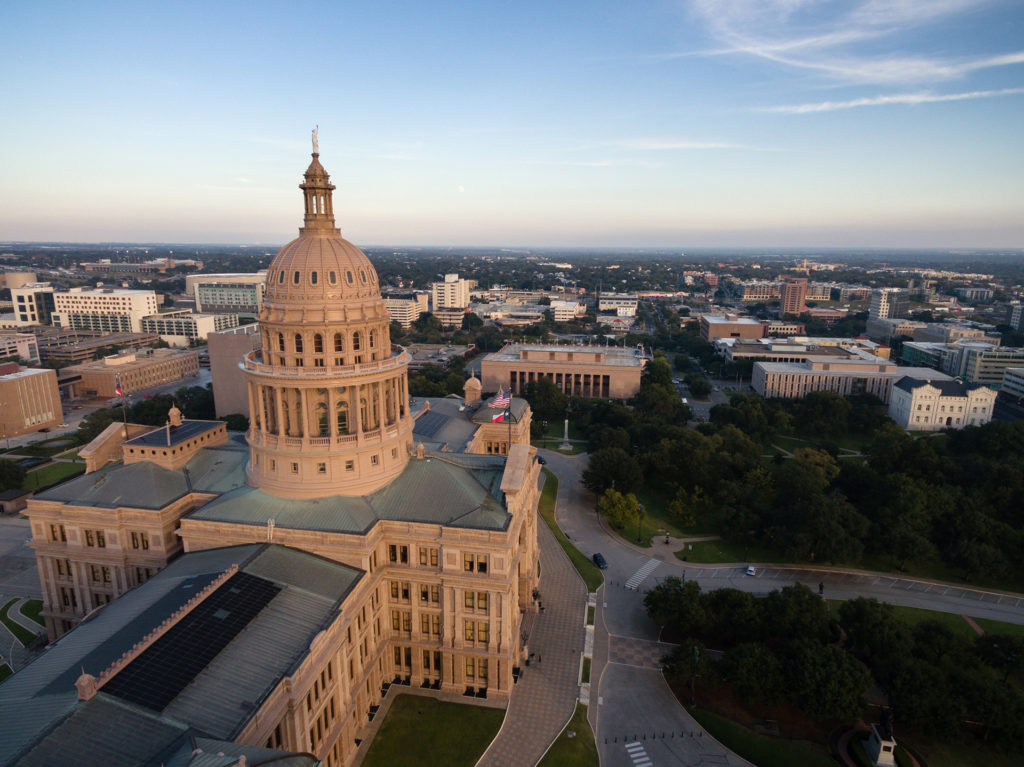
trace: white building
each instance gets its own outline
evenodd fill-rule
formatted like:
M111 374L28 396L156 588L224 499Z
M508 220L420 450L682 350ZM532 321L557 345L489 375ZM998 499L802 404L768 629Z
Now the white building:
M158 313L160 300L154 291L103 287L95 288L83 288L79 287L53 293L54 311L52 317L54 326L103 332L142 332L142 319Z
M266 285L264 281L217 281L215 282L198 282L194 288L194 296L196 304L196 311L202 313L231 313L254 317L258 315L266 292Z
M0 334L0 358L17 357L28 362L39 363L40 360L36 336L31 333L12 333L8 331Z
M609 312L614 311L618 317L630 317L635 316L638 303L638 298L636 294L600 293L598 300L598 312Z
M814 391L828 391L844 396L859 394L870 394L876 396L884 403L889 403L895 383L909 374L917 379L948 381L953 380L944 373L928 368L900 367L885 359L876 358L872 361L862 360L833 360L829 361L809 359L798 363L754 362L752 374L752 387L756 393L767 399L775 397L799 399Z
M899 319L907 316L909 309L909 304L905 290L897 288L883 288L872 291L869 319Z
M255 273L217 273L193 274L185 276L185 293L199 300L195 290L201 285L206 285L220 283L243 284L265 284L267 271L263 270Z
M398 322L402 327L407 328L412 326L421 314L421 306L420 302L414 299L385 297L384 302L392 321Z
M555 322L569 322L585 315L586 309L584 305L575 301L551 301L550 308Z
M466 308L470 303L469 292L469 281L459 278L458 274L446 274L443 282L436 282L431 284L431 303L432 311L436 314L438 309Z
M51 324L51 314L54 310L54 298L55 288L48 282L38 283L34 282L11 288L11 294L16 324L22 326Z
M894 384L889 405L888 415L905 429L934 431L946 428L958 428L981 425L990 422L997 394L994 390L979 384L966 384L954 381L921 380L906 376Z
M1010 396L1015 397L1019 400L1024 399L1024 367L1015 367L1005 369L1001 392Z
M142 331L159 334L164 340L173 345L186 345L191 341L207 338L211 333L237 327L239 323L237 314L213 314L193 313L186 310L179 310L149 316L142 319Z

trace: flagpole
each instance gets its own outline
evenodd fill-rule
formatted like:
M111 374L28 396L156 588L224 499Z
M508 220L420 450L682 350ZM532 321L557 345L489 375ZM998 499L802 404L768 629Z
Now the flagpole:
M120 392L122 413L123 419L124 438L128 439L127 418L124 391L119 376L115 378L117 388Z

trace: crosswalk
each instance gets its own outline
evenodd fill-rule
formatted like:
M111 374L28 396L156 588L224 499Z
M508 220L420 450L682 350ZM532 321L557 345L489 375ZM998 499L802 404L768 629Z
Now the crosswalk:
M660 564L660 560L652 558L640 568L637 572L632 575L625 585L626 588L636 590L639 586Z
M637 742L625 744L626 751L633 763L634 767L652 767L653 763L643 746Z

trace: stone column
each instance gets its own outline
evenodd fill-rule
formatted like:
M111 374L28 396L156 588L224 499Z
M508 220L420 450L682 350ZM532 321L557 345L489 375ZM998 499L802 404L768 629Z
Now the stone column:
M283 403L284 393L280 387L274 387L272 390L276 405L277 421L275 431L278 437L282 437L286 436L284 432L284 426L285 422L284 415L284 401Z
M337 425L337 413L336 386L328 386L327 391L328 423L328 431L329 435L332 439L338 436Z
M249 414L251 420L250 427L255 432L256 422L262 422L263 419L255 408L254 403L254 387L251 381L246 381L248 397Z
M386 416L384 392L384 381L379 381L374 384L375 395L378 405L378 410L377 427L383 431L386 421Z
M308 390L304 388L298 390L299 397L298 398L301 410L302 417L301 422L303 431L302 436L307 439L312 436L309 420L309 415Z
M363 429L361 403L361 396L362 384L351 387L354 393L354 406L351 415L354 419L355 423L355 432L358 436L360 440L362 439Z

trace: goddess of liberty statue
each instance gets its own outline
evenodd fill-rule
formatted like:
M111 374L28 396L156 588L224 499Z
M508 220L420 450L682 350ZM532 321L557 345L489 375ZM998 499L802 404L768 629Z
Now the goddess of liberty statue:
M312 138L313 154L319 154L318 139L318 124L312 131Z

